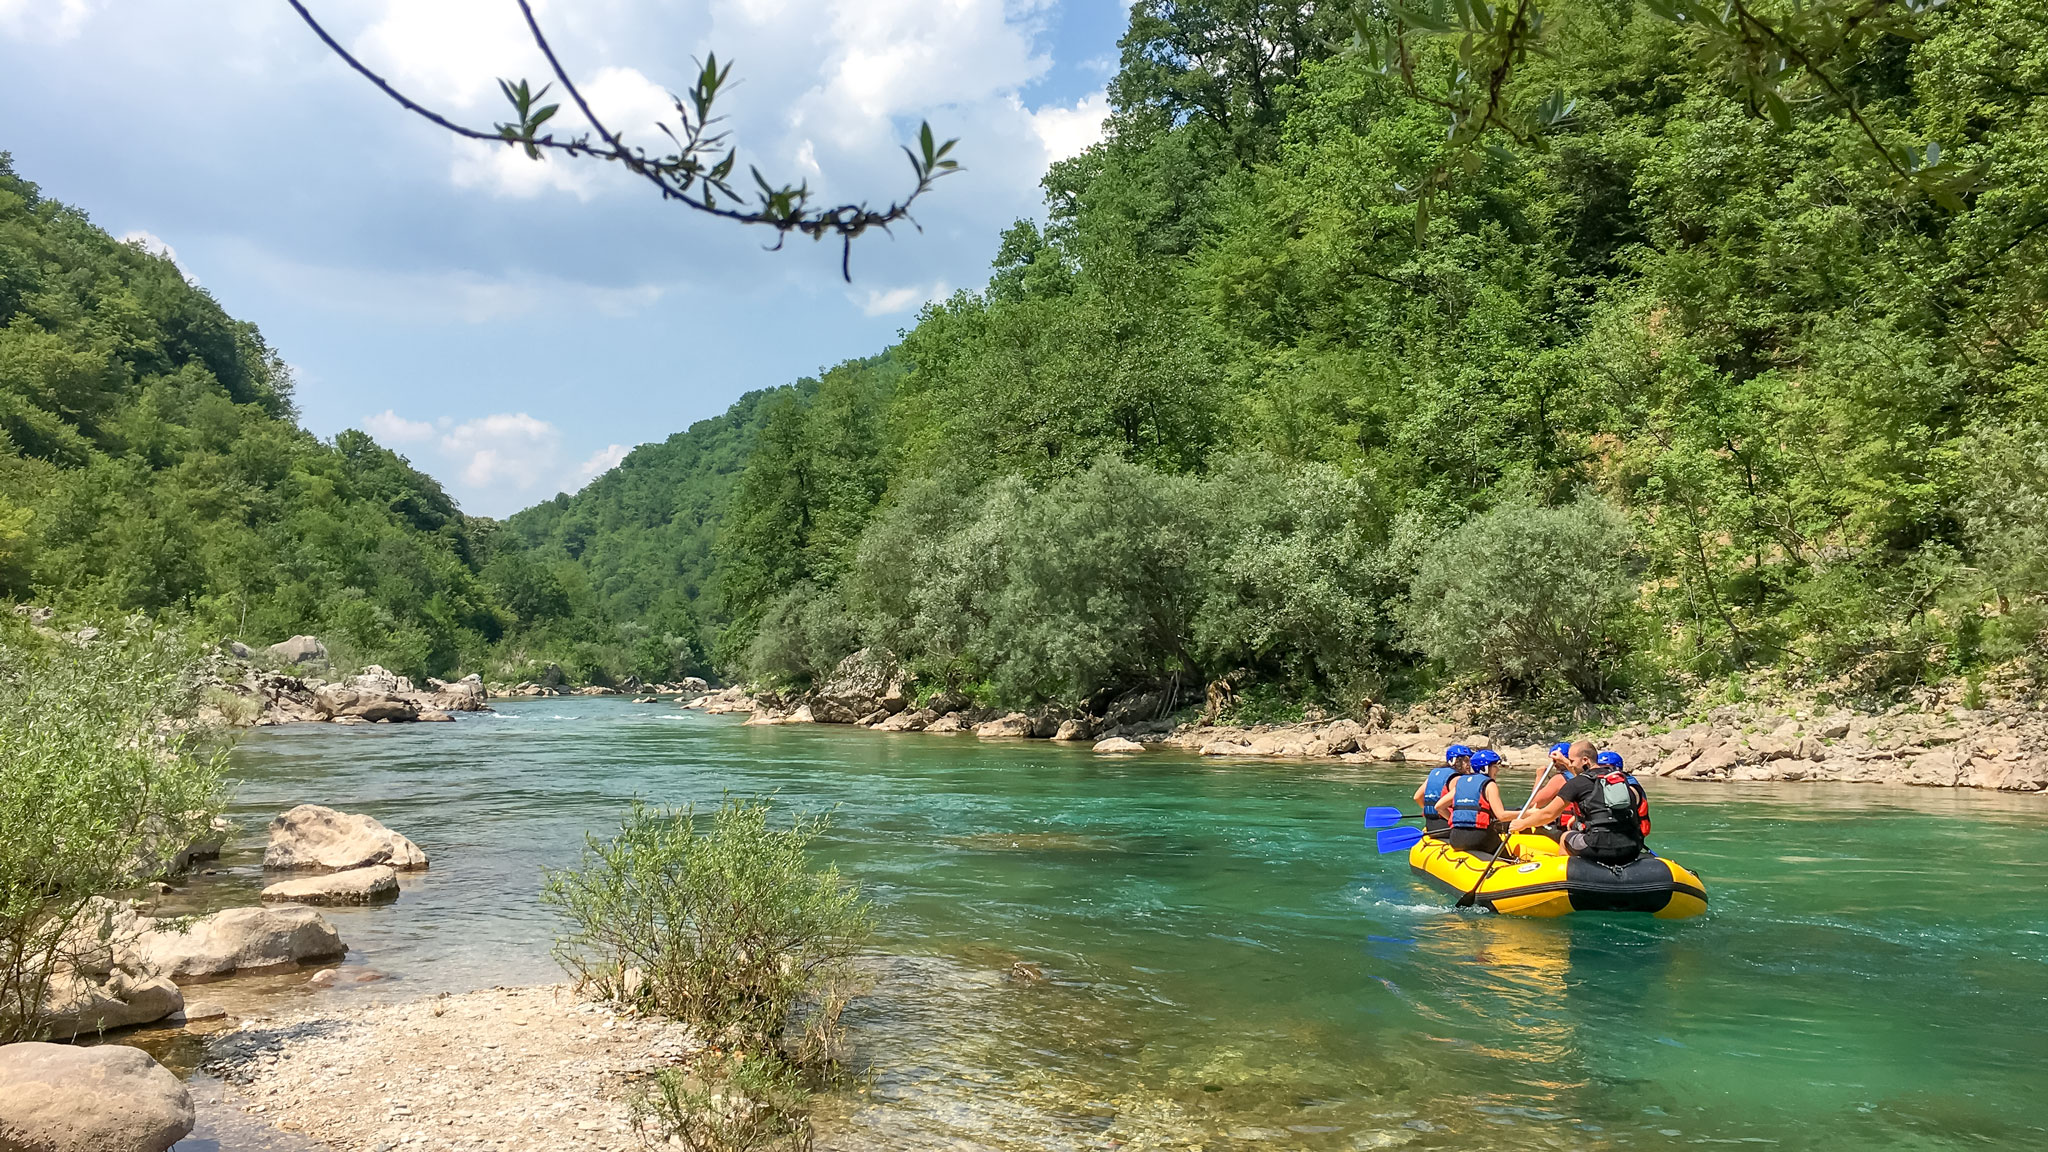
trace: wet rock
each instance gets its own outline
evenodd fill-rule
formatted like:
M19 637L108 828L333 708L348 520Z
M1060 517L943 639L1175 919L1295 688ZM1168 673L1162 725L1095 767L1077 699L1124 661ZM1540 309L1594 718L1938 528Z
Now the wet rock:
M333 925L309 907L285 906L232 908L197 919L184 932L168 926L147 925L152 929L139 938L135 947L144 964L176 981L187 982L222 977L245 971L266 969L337 958L346 951Z
M1096 743L1093 747L1093 752L1105 754L1125 754L1145 751L1145 746L1137 741L1121 737L1112 737Z
M923 731L937 733L965 732L968 728L966 721L959 712L947 712L928 723Z
M399 891L396 872L386 865L374 865L272 884L263 890L261 896L265 902L319 905L343 905L366 904L398 899Z
M0 1047L0 1149L23 1152L164 1152L192 1131L195 1116L191 1096L178 1078L139 1049L118 1044L86 1048L46 1043L18 1043Z
M444 711L431 709L427 709L419 712L415 719L419 722L453 722L455 718L451 713Z
M262 863L266 869L281 870L307 869L337 871L383 864L399 870L427 869L429 859L413 842L366 815L343 813L320 805L302 804L275 818L269 825L270 841Z
M1011 965L1007 972L1007 977L1014 982L1026 984L1036 984L1045 982L1047 978L1041 966L1033 962L1018 960Z

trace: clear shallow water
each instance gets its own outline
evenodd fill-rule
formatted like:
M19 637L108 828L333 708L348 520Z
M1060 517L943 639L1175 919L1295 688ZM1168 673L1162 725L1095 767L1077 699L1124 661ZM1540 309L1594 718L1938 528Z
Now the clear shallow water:
M2038 799L1821 786L1657 786L1657 846L1703 873L1714 903L1706 918L1675 924L1625 917L1527 921L1459 911L1408 873L1404 855L1377 857L1357 821L1366 804L1405 802L1414 769L1220 763L1170 754L1098 759L1084 748L813 727L742 728L736 720L605 698L513 702L451 725L291 728L260 731L235 753L246 838L199 892L209 904L243 902L256 884L262 822L302 800L371 813L418 841L434 861L393 906L330 912L361 965L392 979L325 996L402 996L560 978L547 953L552 925L535 900L542 866L571 862L586 830L607 831L633 796L669 804L714 801L727 788L839 811L827 853L874 896L882 928L880 985L856 1012L856 1041L877 1069L872 1089L836 1102L833 1145L954 1148L1673 1148L1726 1142L1859 1150L2048 1147L2034 1092L2048 1060L2048 806ZM1018 958L1043 966L1047 984L1014 984L1002 974Z

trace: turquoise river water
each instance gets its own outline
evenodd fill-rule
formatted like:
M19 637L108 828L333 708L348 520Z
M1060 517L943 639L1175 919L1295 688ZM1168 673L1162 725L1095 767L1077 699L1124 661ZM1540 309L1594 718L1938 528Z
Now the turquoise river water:
M1406 803L1416 769L1206 761L1177 753L1105 759L1081 747L817 727L767 727L614 698L514 701L450 725L282 728L258 732L236 750L237 813L248 832L203 889L209 903L244 902L257 883L262 821L298 801L369 812L418 841L434 861L393 906L331 912L359 964L391 977L353 992L278 991L279 997L399 996L560 979L547 951L554 926L536 901L542 867L572 861L586 831L606 831L634 796L669 804L715 801L725 789L838 812L825 854L864 885L879 909L878 986L854 1011L854 1041L874 1069L870 1087L833 1102L824 1145L851 1148L1663 1149L1721 1144L1896 1150L2048 1147L2048 1120L2035 1097L2048 1063L2048 800L1829 785L1656 785L1656 846L1703 873L1713 904L1705 918L1676 924L1620 915L1534 922L1452 909L1396 856L1376 856L1358 818L1368 803ZM1016 959L1041 965L1046 983L1016 984L1003 975ZM1503 789L1518 802L1529 781L1517 773Z

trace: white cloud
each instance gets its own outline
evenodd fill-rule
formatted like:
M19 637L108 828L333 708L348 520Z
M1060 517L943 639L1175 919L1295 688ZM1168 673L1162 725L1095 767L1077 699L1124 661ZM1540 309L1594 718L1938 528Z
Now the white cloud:
M1030 113L1032 128L1045 150L1048 163L1077 155L1104 138L1104 121L1111 112L1106 91L1099 90L1084 97L1071 108L1050 104Z
M855 298L861 305L864 315L872 317L901 313L932 299L946 296L950 290L944 280L932 285L909 285L891 289L869 289Z
M280 298L304 302L330 313L350 313L419 324L447 323L484 324L583 307L605 316L632 317L645 313L665 296L672 285L648 283L615 286L587 283L524 270L495 274L456 269L423 272L374 267L343 267L303 263L246 245L230 244L225 253L233 271L250 276Z
M581 484L619 465L632 449L628 446L613 443L599 450L577 466L574 474L580 488Z
M119 237L120 242L132 245L153 256L168 260L178 269L180 276L188 282L196 286L198 282L183 266L175 250L166 242L151 232L138 229L128 231Z
M383 444L412 445L421 457L412 462L438 474L455 476L456 495L465 508L499 515L559 491L578 491L595 477L617 466L631 450L631 446L611 442L575 463L564 463L563 435L558 426L522 411L494 413L459 421L443 416L432 421L407 418L391 408L364 419L362 426Z
M431 423L409 420L399 415L391 408L363 419L363 428L379 441L387 444L425 441L434 435L435 427Z
M525 493L555 474L561 437L558 429L549 423L522 412L493 414L459 423L439 439L441 453L459 466L463 481L472 488L506 488Z
M54 43L68 40L77 36L92 13L93 3L89 0L0 0L0 34L27 40Z

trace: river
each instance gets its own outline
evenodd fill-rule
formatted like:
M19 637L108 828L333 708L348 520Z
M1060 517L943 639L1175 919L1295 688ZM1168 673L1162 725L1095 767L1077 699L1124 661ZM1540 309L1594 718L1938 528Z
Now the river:
M1703 874L1713 903L1706 917L1676 924L1620 915L1534 922L1452 909L1396 856L1376 856L1358 818L1368 803L1406 803L1416 768L1221 762L1175 753L1097 758L1085 747L818 727L763 727L615 697L511 701L453 724L263 729L235 751L236 809L247 833L194 891L209 905L248 902L259 883L262 822L298 801L368 812L418 841L434 861L393 906L329 911L360 965L390 979L318 993L296 978L267 984L270 1001L409 996L560 979L548 951L553 924L535 900L543 867L572 863L586 832L612 828L629 800L712 803L726 790L837 812L824 854L864 885L879 912L879 985L853 1012L854 1038L874 1077L828 1107L826 1147L1049 1149L1688 1148L1704 1144L1912 1150L2048 1147L2048 1122L2032 1097L2048 1062L2048 804L2041 798L1843 786L1654 784L1655 845ZM1043 967L1043 984L1005 978L1017 959ZM1516 773L1503 788L1518 803L1529 779Z

